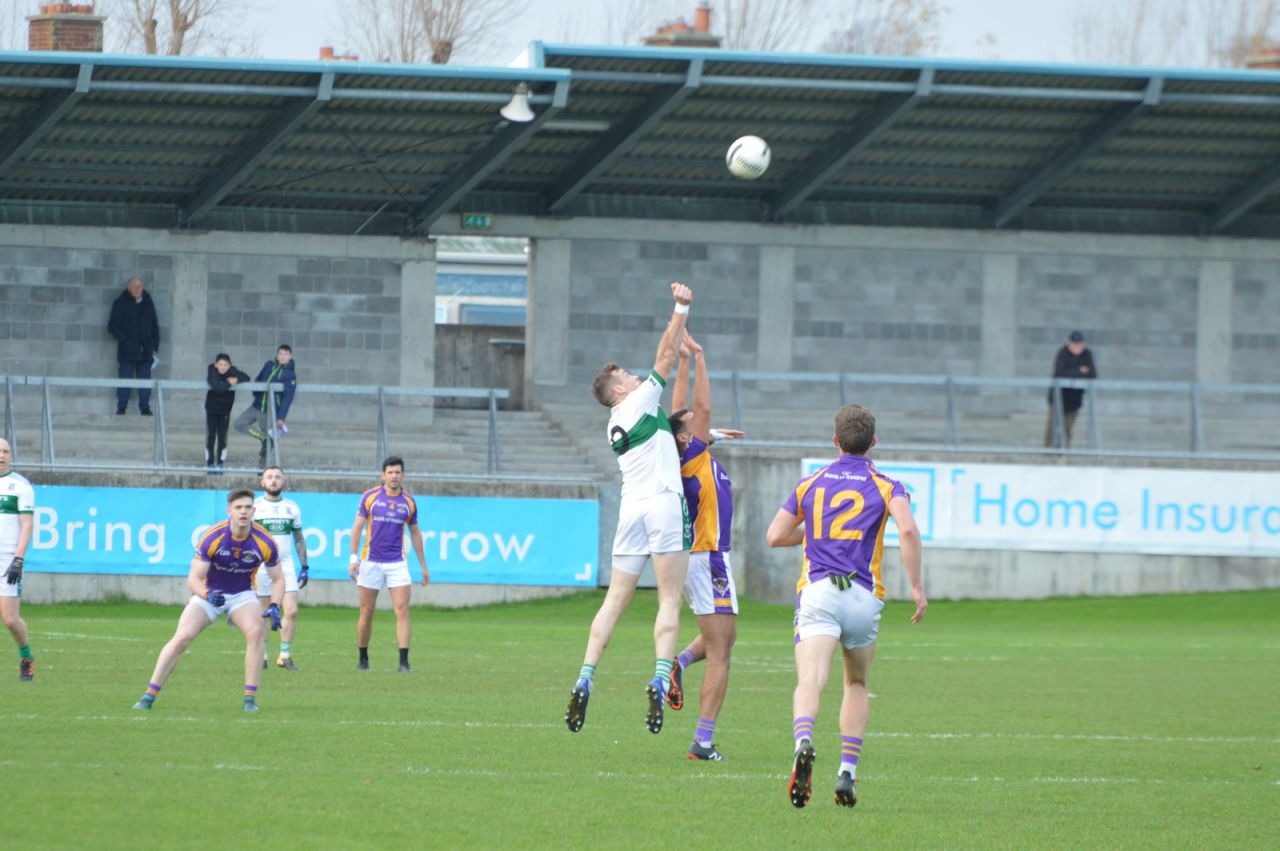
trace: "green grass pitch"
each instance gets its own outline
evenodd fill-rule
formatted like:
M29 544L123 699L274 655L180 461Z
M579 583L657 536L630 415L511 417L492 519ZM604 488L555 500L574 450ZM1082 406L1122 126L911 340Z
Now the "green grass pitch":
M651 674L652 591L638 593L601 666L585 729L570 735L561 721L599 595L454 611L416 608L412 674L397 674L391 613L377 613L369 673L355 671L354 610L303 608L295 650L300 672L265 671L257 717L240 712L242 641L236 631L215 624L196 640L150 714L131 711L178 616L178 607L123 603L24 607L39 665L35 683L18 683L16 652L0 688L6 811L0 845L13 848L414 848L418 847L749 848L1275 848L1280 796L1280 591L1173 597L934 603L924 623L912 629L906 603L887 607L870 685L873 697L856 810L839 809L830 801L838 743L838 679L828 686L818 724L815 798L804 811L789 806L791 661L789 608L744 602L728 698L716 733L726 763L695 763L684 756L697 715L698 666L687 675L688 703L656 737L644 730L644 685ZM692 637L693 619L685 615L681 639Z

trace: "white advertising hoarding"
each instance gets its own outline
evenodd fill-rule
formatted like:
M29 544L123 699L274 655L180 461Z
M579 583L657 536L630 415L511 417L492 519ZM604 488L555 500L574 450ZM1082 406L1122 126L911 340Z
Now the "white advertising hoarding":
M1280 476L1266 473L1102 467L1072 467L978 464L928 464L877 462L878 470L906 485L926 544L956 548L1280 557ZM829 458L809 458L801 463L804 476L833 461ZM891 520L885 540L897 539Z

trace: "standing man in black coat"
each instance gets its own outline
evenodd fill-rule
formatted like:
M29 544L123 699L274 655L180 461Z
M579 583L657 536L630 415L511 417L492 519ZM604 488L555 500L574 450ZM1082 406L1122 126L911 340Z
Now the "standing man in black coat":
M1045 436L1045 447L1065 448L1069 447L1074 423L1083 404L1084 390L1071 388L1051 388L1049 392L1049 414ZM1092 353L1086 346L1082 332L1072 330L1066 344L1061 347L1055 357L1053 377L1064 379L1093 379L1098 377ZM1063 429L1062 444L1058 441L1054 426L1054 409L1060 393Z
M160 344L160 334L156 309L151 295L145 291L143 281L135 276L129 280L125 290L113 303L107 329L117 342L118 377L123 378L150 379L153 363ZM130 387L119 387L117 391L117 415L125 415L130 395ZM149 388L139 388L138 393L140 413L145 416L151 416Z

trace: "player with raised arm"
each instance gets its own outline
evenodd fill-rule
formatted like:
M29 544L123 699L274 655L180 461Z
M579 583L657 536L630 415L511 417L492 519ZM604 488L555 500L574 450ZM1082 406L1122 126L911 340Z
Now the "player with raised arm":
M628 373L615 363L607 363L592 383L595 400L612 410L605 435L616 456L623 479L617 529L612 549L611 581L603 603L592 622L583 664L564 718L570 731L578 732L583 726L596 670L619 619L631 599L647 558L652 557L658 590L658 611L654 625L655 673L645 690L648 701L645 726L655 735L662 729L665 693L678 640L681 591L687 571L691 532L680 476L678 450L660 400L666 379L676 360L692 298L691 288L677 282L670 285L675 307L657 348L653 369L645 379Z
M173 636L160 652L149 686L133 709L150 711L159 692L193 639L223 614L243 633L246 642L243 708L245 712L258 712L256 700L260 674L259 656L264 618L270 618L272 631L279 630L281 623L279 604L285 583L278 565L278 550L270 534L254 522L254 493L247 489L231 491L226 499L228 520L212 525L200 538L189 572L187 583L193 595L185 607ZM276 594L267 611L261 614L253 587L254 576L264 567L272 578Z
M20 615L21 582L24 569L24 557L32 536L34 524L34 489L26 478L12 470L13 452L8 441L0 437L0 568L4 569L3 582L0 582L0 617L16 643L19 653L19 677L21 681L33 681L35 670L35 660L30 647L27 625Z
M422 585L428 585L430 578L424 553L423 537L419 528L416 501L403 490L404 463L401 458L393 456L384 460L382 467L382 485L365 492L361 497L351 536L350 575L359 588L359 611L357 627L358 670L369 670L368 647L371 634L373 616L379 591L385 586L389 589L396 620L400 672L410 672L409 655L411 634L410 605L412 580L409 573L404 540L405 528L409 530L411 543L421 567ZM367 527L368 534L362 549L360 543Z
M281 605L282 617L279 654L276 661L278 667L288 670L298 670L291 656L292 643L295 635L299 592L308 582L307 550L304 538L300 510L296 502L283 496L285 481L283 470L277 466L270 466L263 471L260 483L265 493L255 500L255 521L268 530L277 546L285 587ZM264 612L269 607L274 587L269 575L258 574L256 590ZM263 632L263 667L267 668L269 632ZM296 548L301 569L295 569L292 552Z
M868 409L851 404L836 411L834 444L842 451L838 460L800 481L773 519L765 536L770 547L804 546L803 572L798 582L794 632L797 684L793 700L793 732L795 755L788 789L792 805L803 808L810 800L815 752L812 742L821 691L826 684L835 647L843 648L844 688L840 717L841 757L835 789L835 802L850 808L857 803L855 779L869 713L867 681L874 654L884 596L882 577L883 540L887 517L892 517L898 529L901 556L915 606L911 624L919 623L928 608L921 575L921 537L910 508L909 496L902 484L881 474L866 455L875 444L875 417Z
M745 436L737 430L715 430L711 429L712 406L711 387L702 347L686 331L680 352L680 359L672 396L672 406L677 409L669 420L680 453L682 482L694 533L684 594L698 621L699 636L674 659L667 696L668 706L677 710L683 707L683 672L689 665L706 658L707 664L699 695L699 717L688 755L690 759L716 761L724 759L713 742L715 727L727 691L731 648L736 638L736 617L738 605L729 556L733 506L730 479L718 460L711 455L710 446L718 438L733 438ZM687 372L691 361L694 371L692 402L690 406Z

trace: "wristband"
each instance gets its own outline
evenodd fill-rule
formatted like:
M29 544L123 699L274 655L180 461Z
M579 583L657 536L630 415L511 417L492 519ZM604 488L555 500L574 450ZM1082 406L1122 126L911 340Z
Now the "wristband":
M360 560L359 555L351 554L349 558L349 564L354 565L359 564Z
M717 441L725 439L725 434L720 429L709 429L709 433L712 438Z
M690 305L677 303L674 308L674 312L678 314L689 314Z

